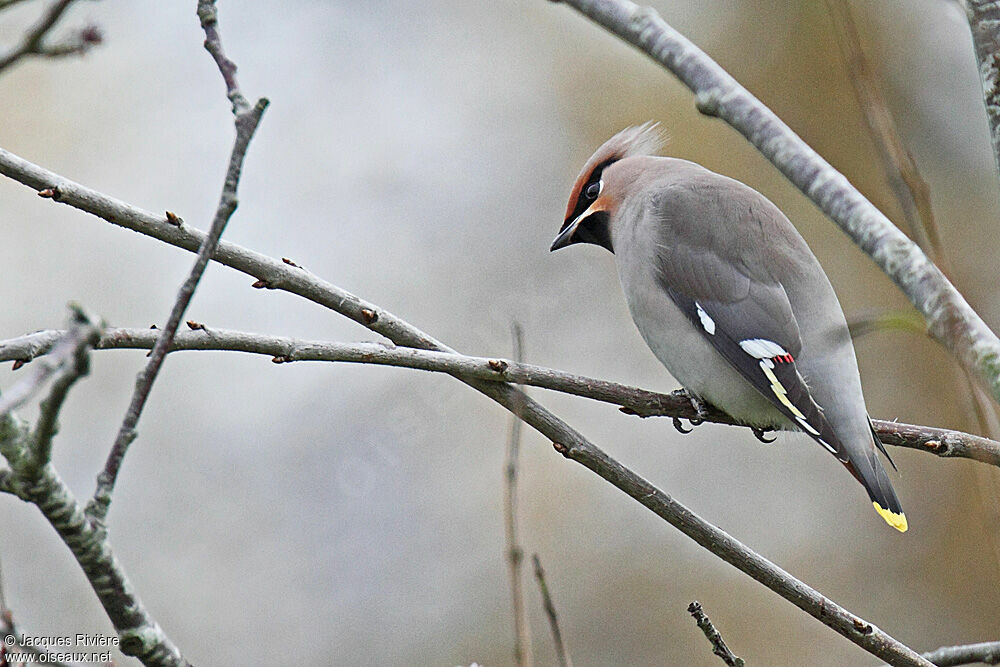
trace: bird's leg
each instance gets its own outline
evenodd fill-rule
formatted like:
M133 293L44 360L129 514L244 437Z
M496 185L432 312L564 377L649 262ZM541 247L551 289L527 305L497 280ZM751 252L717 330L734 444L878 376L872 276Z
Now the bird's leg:
M775 442L777 437L768 439L765 437L765 433L773 431L773 429L765 429L751 426L751 429L755 436L759 441L763 443L768 444Z

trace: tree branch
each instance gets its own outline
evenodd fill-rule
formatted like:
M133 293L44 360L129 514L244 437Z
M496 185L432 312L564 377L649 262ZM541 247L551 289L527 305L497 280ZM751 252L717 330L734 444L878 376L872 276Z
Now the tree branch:
M559 452L597 473L717 556L746 573L864 649L894 665L928 667L930 663L892 637L829 600L706 521L610 457L561 420L509 384L479 380L462 380L508 409L552 441ZM290 261L279 261L221 240L212 259L257 278L256 287L286 290L331 309L404 346L452 353L451 349L410 324L340 288L318 278ZM110 222L194 252L205 235L185 225L180 227L166 219L112 198L56 175L0 148L0 172L45 194L53 200L89 212Z
M963 0L972 36L983 91L983 95L996 167L1000 171L1000 0Z
M205 48L212 54L225 80L233 106L236 130L236 137L217 210L208 234L201 241L195 263L180 290L167 321L158 337L146 366L137 376L134 392L104 469L98 477L96 490L87 508L87 515L99 525L105 520L112 497L116 480L129 446L137 437L136 426L177 329L226 226L238 206L237 191L243 163L249 144L269 102L262 97L252 109L240 93L235 78L235 65L224 57L217 27L217 17L214 0L198 0L198 14L206 36ZM180 224L179 218L167 216L175 224Z
M695 94L698 111L723 119L746 138L865 251L926 318L930 334L956 356L960 362L986 384L995 400L1000 400L1000 341L929 258L837 171L802 140L786 124L696 46L671 27L651 8L639 6L627 0L562 0L581 13L650 56L678 77Z
M713 648L713 654L717 655L728 667L745 667L745 662L731 651L714 625L704 612L701 605L698 601L694 601L686 608L695 620L698 627L703 633Z
M321 361L389 365L457 375L469 379L533 386L592 399L622 407L623 412L644 417L661 416L693 419L699 417L688 399L678 394L664 394L539 366L503 359L470 356L409 348L393 348L381 343L343 343L306 340L211 328L200 326L197 330L178 332L169 351L234 351L265 355L277 363L297 361ZM874 419L875 429L885 444L928 452L943 457L967 458L1000 467L1000 443L960 431ZM0 361L26 362L47 352L64 332L47 330L0 342ZM151 349L159 335L155 329L107 329L95 349ZM725 413L708 405L706 421L727 425L744 426Z
M523 422L513 413L511 417L504 464L504 527L506 554L511 592L515 637L514 664L529 666L533 663L531 649L531 634L525 609L521 569L524 554L518 538L518 484L519 454ZM523 362L524 353L523 334L521 327L516 322L512 324L513 350L513 357L519 363Z
M78 30L72 35L54 44L45 44L44 39L75 0L56 0L48 9L36 25L27 32L19 45L0 57L0 72L28 56L37 56L58 57L84 53L92 47L101 43L103 38L99 29L95 26L86 26ZM18 0L9 0L0 7L0 11Z
M70 386L88 370L86 355L89 348L100 337L100 331L78 311L76 321L65 337L55 344L53 353L63 355L65 359L54 364L61 376L54 382L52 392L43 405L39 421L33 434L25 423L8 410L0 414L0 452L10 465L10 469L0 471L0 490L11 493L37 506L74 555L118 633L121 652L137 657L147 665L167 667L186 667L188 663L150 615L134 591L114 553L104 531L100 531L90 522L69 488L59 476L49 458L57 415ZM36 378L30 377L21 382L36 384ZM71 359L73 364L65 369Z
M944 647L923 654L923 657L938 667L949 667L953 666L979 663L991 665L1000 665L1000 642L985 642L974 644Z

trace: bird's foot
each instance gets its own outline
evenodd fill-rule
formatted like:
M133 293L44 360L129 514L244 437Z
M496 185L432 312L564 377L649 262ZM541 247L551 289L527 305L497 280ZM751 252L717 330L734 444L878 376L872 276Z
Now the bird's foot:
M773 429L766 429L755 427L750 427L754 435L759 441L763 443L768 444L772 443L776 441L776 437L769 439L765 437L765 434L769 432L773 432Z
M684 388L673 391L673 395L687 399L697 415L687 419L692 427L697 426L708 420L708 413L706 404L698 397ZM689 433L691 429L686 430L682 428L679 418L675 417L674 422L675 428L682 433Z

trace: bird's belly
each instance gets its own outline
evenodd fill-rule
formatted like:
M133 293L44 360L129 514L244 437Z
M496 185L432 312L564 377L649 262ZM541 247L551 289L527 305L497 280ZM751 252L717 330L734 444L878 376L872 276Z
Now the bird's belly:
M681 385L691 392L725 411L738 420L757 426L775 428L792 428L791 423L734 368L729 364L659 286L652 287L631 285L622 277L623 288L631 315L640 333L653 353Z

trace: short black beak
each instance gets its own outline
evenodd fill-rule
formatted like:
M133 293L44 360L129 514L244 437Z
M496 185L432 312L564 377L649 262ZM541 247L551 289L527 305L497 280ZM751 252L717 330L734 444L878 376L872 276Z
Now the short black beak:
M565 227L557 236L550 247L550 252L557 250L572 244L573 242L573 236L576 231L580 221L579 218Z

